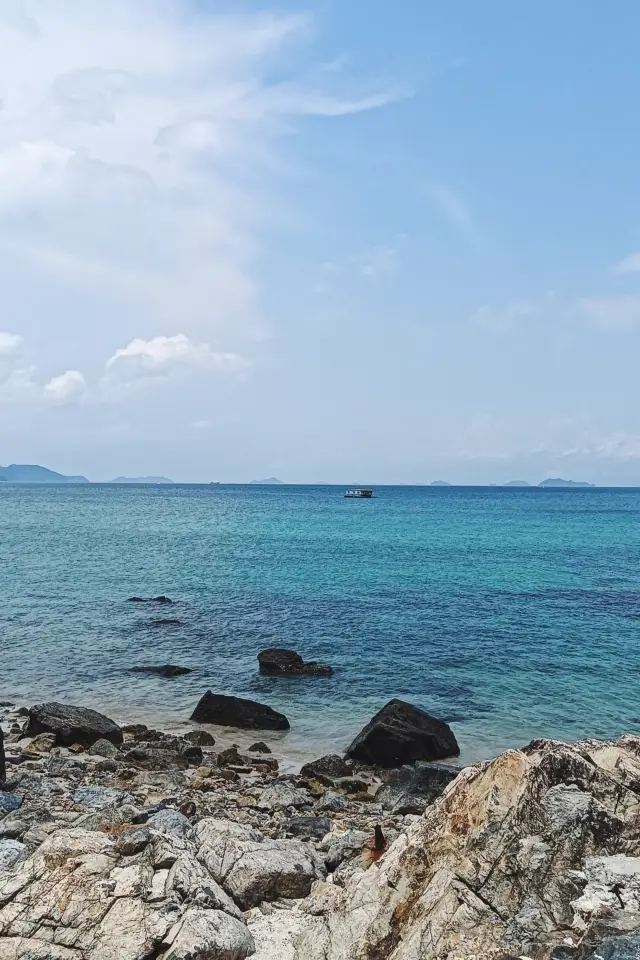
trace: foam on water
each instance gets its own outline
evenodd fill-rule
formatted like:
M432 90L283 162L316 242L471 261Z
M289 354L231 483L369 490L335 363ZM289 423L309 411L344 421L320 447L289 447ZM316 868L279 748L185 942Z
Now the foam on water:
M489 756L535 737L605 737L640 728L639 682L640 598L640 490L587 490L386 487L371 501L345 500L335 487L151 486L20 486L0 485L0 699L34 700L57 698L108 710L120 718L147 719L162 727L183 723L206 689L259 699L286 713L292 724L286 748L298 757L342 749L364 722L392 696L401 696L452 722L466 760ZM268 645L295 647L305 658L329 661L337 671L332 678L268 678L257 675L256 652ZM131 666L165 661L191 667L194 673L171 680L129 672ZM170 607L126 603L127 596L167 594L180 602ZM179 619L179 624L153 624L161 618Z

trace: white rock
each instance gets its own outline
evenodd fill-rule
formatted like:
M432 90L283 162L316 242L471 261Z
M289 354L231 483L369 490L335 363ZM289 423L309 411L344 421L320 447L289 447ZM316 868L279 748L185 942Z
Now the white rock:
M186 912L175 937L169 935L173 942L169 952L165 954L163 960L204 960L209 957L213 960L243 960L255 953L255 943L250 931L244 923L220 911L191 908Z

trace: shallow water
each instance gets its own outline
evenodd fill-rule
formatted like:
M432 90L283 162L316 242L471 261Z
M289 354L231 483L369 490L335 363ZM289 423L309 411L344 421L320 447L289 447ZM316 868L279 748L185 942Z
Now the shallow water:
M201 694L209 688L264 701L287 714L293 727L281 745L300 757L343 748L367 719L392 696L402 697L451 722L467 762L540 737L613 736L640 728L640 490L382 487L373 501L345 500L336 487L176 486L23 486L4 484L0 486L0 698L22 701L57 698L105 709L120 718L149 720L165 728L186 720ZM256 656L261 647L293 646L305 657L331 662L336 672L333 678L267 678L258 676ZM133 665L166 662L192 667L192 674L170 680L128 672ZM179 601L172 607L126 603L127 596L165 594ZM178 618L177 625L153 624L159 618Z

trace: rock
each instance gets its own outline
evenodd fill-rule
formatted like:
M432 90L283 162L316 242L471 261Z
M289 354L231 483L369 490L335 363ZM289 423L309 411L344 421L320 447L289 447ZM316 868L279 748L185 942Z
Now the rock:
M182 626L182 621L176 618L157 618L149 621L149 626L154 627Z
M231 764L240 764L240 757L237 746L235 744L230 747L218 753L216 761L219 767L225 767Z
M124 755L124 759L145 769L155 770L187 769L191 761L185 751L180 750L177 746L170 747L152 745L143 747L139 746L127 751ZM200 760L202 755L200 751Z
M74 802L97 810L112 806L116 807L121 806L126 803L132 803L133 799L131 795L120 789L97 786L81 786L76 789L73 796Z
M457 768L443 764L418 761L412 766L406 765L392 772L387 782L377 789L375 800L381 803L384 809L398 815L413 814L422 814L428 805L434 802L444 789L461 771Z
M98 739L88 750L89 755L98 756L108 759L122 758L122 754L112 742L106 739Z
M208 691L200 700L191 717L195 721L248 729L261 729L288 730L290 725L286 717L267 706L251 700L217 694Z
M168 678L185 675L193 672L190 668L169 664L162 665L147 665L131 667L129 672L152 674Z
M311 779L327 779L331 781L341 777L347 777L353 774L353 765L348 763L343 758L338 755L327 755L301 766L300 776Z
M20 808L23 798L7 792L0 790L0 814L4 814L9 813Z
M604 942L593 952L589 954L587 960L637 960L640 956L640 935L630 936L617 937Z
M0 725L0 784L4 783L6 779L6 765L4 745L4 734Z
M183 739L197 746L203 747L214 746L215 744L215 740L212 734L204 730L195 730L187 732L183 735Z
M602 956L602 939L615 943L611 950L622 950L625 938L640 936L640 852L638 780L640 773L640 738L627 736L616 742L582 741L572 745L542 740L463 770L439 798L397 838L372 870L354 873L311 937L304 933L297 946L298 960L418 960L529 957L539 960L585 960Z
M25 756L39 759L42 755L50 752L56 744L56 735L52 733L41 733L36 736L26 745L22 749Z
M193 837L198 846L198 858L215 879L243 910L265 901L272 901L281 898L298 898L307 896L314 881L325 877L326 873L324 866L311 846L297 840L274 840L263 838L260 832L230 821L205 817L193 830Z
M11 869L20 861L25 859L28 851L26 846L22 843L14 839L5 838L0 840L0 874Z
M296 808L311 805L312 799L306 791L298 789L288 782L275 782L269 785L263 790L258 798L257 803L258 808L269 811L282 810L292 807Z
M330 812L337 813L345 811L349 809L349 802L343 795L335 793L331 791L327 791L321 799L316 803L315 808L317 812Z
M312 661L304 662L301 656L292 650L277 648L270 648L262 651L258 654L259 672L264 675L275 676L283 675L290 676L330 676L334 672L331 666Z
M134 603L154 603L168 605L172 605L176 602L164 595L160 595L155 597L147 598L135 596L127 598L127 602Z
M163 960L225 960L244 960L255 952L254 940L246 925L238 919L218 910L205 910L195 907L187 910L180 923L179 930L169 951L163 955Z
M148 818L147 824L161 833L172 836L182 838L191 828L191 823L183 814L176 810L169 808L164 808L155 813Z
M409 703L393 698L375 715L351 743L346 752L346 757L363 763L387 768L396 767L419 760L431 761L459 755L459 748L453 733L448 725Z
M248 748L249 752L255 752L263 754L269 754L272 752L266 743L260 741L253 744Z
M357 776L347 776L339 778L335 781L335 786L342 791L349 794L366 794L369 787L369 781Z
M283 830L289 835L302 840L313 840L317 841L322 840L331 829L331 819L324 817L311 817L295 816L287 819L284 823Z
M70 746L76 743L88 747L100 739L106 739L116 745L123 743L123 733L119 726L112 720L92 709L51 702L33 706L30 710L26 731L27 735L32 736L42 733L55 733L57 745Z
M325 864L330 872L334 871L345 859L349 859L361 851L365 843L369 838L367 834L362 831L354 829L348 829L347 831L331 840L328 850L325 857Z

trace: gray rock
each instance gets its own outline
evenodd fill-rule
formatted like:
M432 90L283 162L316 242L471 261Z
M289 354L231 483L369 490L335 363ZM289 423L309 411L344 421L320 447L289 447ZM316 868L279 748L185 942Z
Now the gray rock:
M4 783L6 779L6 765L4 743L4 736L1 725L0 727L0 784Z
M122 758L122 754L114 744L109 740L103 738L96 741L89 747L88 752L91 755L100 756L107 759L113 759Z
M184 837L191 826L190 821L182 814L178 811L170 808L165 808L155 813L149 817L147 823L156 830L162 833L176 837Z
M73 796L74 802L91 808L97 810L112 806L118 807L126 803L133 803L133 796L120 789L95 786L83 786L76 789Z
M247 729L261 729L288 730L290 725L286 717L267 706L252 700L217 694L209 691L201 699L192 714L191 719L197 722L210 723Z
M345 756L362 763L387 768L392 768L420 760L431 761L459 755L459 748L453 732L448 725L413 705L397 699L392 699L365 726L348 747Z
M16 865L20 861L25 859L28 851L27 847L15 839L5 838L0 840L0 873L7 871Z
M197 823L192 835L198 846L198 858L216 880L243 910L265 901L271 901L281 898L298 898L307 896L314 881L326 877L326 869L311 846L297 840L274 840L263 838L259 832L230 821L208 818Z
M325 856L325 864L330 872L334 871L345 859L349 859L355 855L360 853L365 843L369 839L369 835L359 830L349 828L346 832L332 839Z
M640 934L638 935L626 936L614 938L604 942L595 950L589 954L588 960L638 960L640 957Z
M205 910L193 907L187 910L180 922L179 930L169 951L163 955L163 960L240 960L244 960L255 952L255 944L253 938L246 925L241 921L218 910Z
M222 911L241 920L244 916L229 896L198 861L187 855L178 857L170 869L167 884L167 892L174 892L183 902Z
M328 790L315 805L316 812L324 812L339 813L349 809L349 801L342 795Z
M202 730L193 730L183 734L183 739L194 745L202 747L215 746L215 738L208 731Z
M0 790L0 814L5 814L16 810L21 806L23 798L22 796L17 796L8 792Z
M324 817L304 817L300 816L287 818L283 825L283 829L286 834L302 840L322 840L331 829L331 819Z
M270 811L283 810L289 807L298 808L311 805L312 799L308 792L297 788L287 781L282 782L275 782L267 786L261 793L257 801L257 806L261 809Z
M57 745L70 745L78 743L88 747L100 739L106 739L117 745L123 743L123 735L121 729L114 721L92 709L51 702L33 706L29 711L29 717L26 732L30 737L40 733L55 733Z
M392 772L387 782L378 789L375 795L376 801L382 803L383 808L396 815L413 814L422 814L428 805L434 802L447 786L460 772L458 768L436 763L429 763L418 761L412 766L404 766L398 770Z

